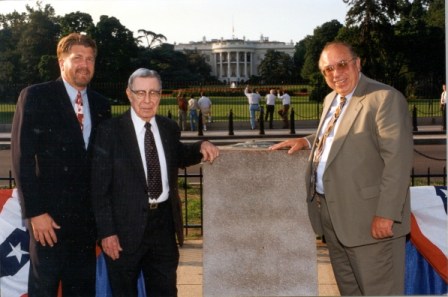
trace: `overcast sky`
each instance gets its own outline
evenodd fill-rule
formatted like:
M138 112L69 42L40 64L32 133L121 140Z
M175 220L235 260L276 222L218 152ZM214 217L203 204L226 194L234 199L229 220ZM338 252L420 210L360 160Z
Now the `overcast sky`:
M135 32L134 37L138 37L137 30L142 29L165 35L168 43L186 43L192 41L201 41L205 35L207 40L233 37L240 38L244 37L248 40L259 40L261 35L268 37L270 41L298 42L308 35L312 35L315 28L334 19L344 24L348 6L341 0L228 0L224 1L212 0L43 0L43 4L50 4L55 10L56 15L62 16L68 13L78 11L90 14L96 25L101 15L114 16L127 28ZM13 0L0 0L0 13L4 14L15 11L24 12L26 4L34 7L37 1Z

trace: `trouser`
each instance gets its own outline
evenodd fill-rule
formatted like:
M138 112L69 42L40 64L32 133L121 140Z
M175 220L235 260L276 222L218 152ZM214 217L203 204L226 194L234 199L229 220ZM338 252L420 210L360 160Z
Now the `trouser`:
M190 110L189 114L190 124L191 131L195 131L196 130L196 126L198 123L198 117L197 110Z
M379 241L373 244L353 247L344 246L337 238L328 209L326 200L321 198L320 215L325 239L327 244L336 281L340 292L342 296L349 295L359 296L364 295L372 296L391 295L395 296L404 294L405 247L405 236L394 239Z
M255 129L256 127L256 112L260 110L260 108L259 104L250 104L249 108L250 114L250 121L251 129Z
M178 109L178 123L179 127L182 131L186 131L187 129L187 124L186 111Z
M289 104L285 104L284 106L283 104L283 112L282 116L283 120L283 128L289 128L289 123L288 119L289 109L290 105Z
M35 241L34 237L31 233L30 240L30 257L31 263L28 284L28 296L56 297L60 281L64 297L78 296L82 297L95 296L96 263L95 242L93 238L90 242L76 238L64 238L58 235L58 241L53 247L47 246L43 246L39 243Z
M269 128L272 129L273 127L273 117L275 106L276 105L266 105L266 111L265 120L266 122L269 118Z
M114 296L130 297L138 295L138 285L137 287L139 273L143 270L144 279L147 297L177 297L177 269L179 261L179 253L175 237L174 224L171 209L171 205L169 201L165 201L156 209L148 209L148 217L146 229L141 244L137 250L131 253L121 252L119 259L113 261L110 257L106 256L106 260L111 287Z

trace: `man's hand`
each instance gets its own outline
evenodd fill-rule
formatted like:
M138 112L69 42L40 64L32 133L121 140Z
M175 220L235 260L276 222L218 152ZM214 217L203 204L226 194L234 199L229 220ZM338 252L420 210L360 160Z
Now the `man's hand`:
M205 141L201 143L201 144L200 152L202 153L204 162L205 161L209 161L211 164L219 155L219 151L218 147L207 141Z
M390 238L394 235L392 229L393 224L393 220L377 216L375 216L372 221L371 230L371 234L373 238L378 239Z
M44 214L37 216L31 218L30 220L35 240L41 244L42 246L46 246L47 244L52 247L57 243L57 237L54 229L59 229L61 228L53 219L48 213L44 213Z
M102 239L101 244L101 246L104 252L107 255L113 260L115 260L119 258L119 254L122 250L122 248L119 242L118 236L117 235L113 235Z
M276 150L289 147L288 154L292 154L295 152L299 150L306 149L310 148L309 145L308 141L304 138L298 138L294 139L289 139L282 142L269 147L269 150Z

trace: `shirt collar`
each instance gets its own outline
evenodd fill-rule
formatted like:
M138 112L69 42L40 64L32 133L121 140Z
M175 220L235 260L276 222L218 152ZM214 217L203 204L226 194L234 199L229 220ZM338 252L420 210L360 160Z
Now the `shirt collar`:
M78 91L77 89L72 86L66 81L63 78L64 85L71 101L73 103L75 103ZM81 95L84 99L87 90L86 88L83 90L81 90Z
M139 117L133 108L131 106L131 118L134 125L136 131L138 132L145 131L145 127L146 121L145 121ZM157 127L157 124L154 116L149 122L153 128Z

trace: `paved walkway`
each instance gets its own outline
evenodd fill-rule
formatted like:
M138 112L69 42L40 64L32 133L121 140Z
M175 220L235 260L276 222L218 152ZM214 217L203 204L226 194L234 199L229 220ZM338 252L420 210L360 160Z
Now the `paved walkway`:
M202 271L202 240L187 240L184 245L180 250L180 264L178 270L178 297L202 297ZM318 288L319 296L338 296L340 295L334 278L326 246L319 241L316 242L318 267ZM227 296L230 297L237 297L235 296Z

